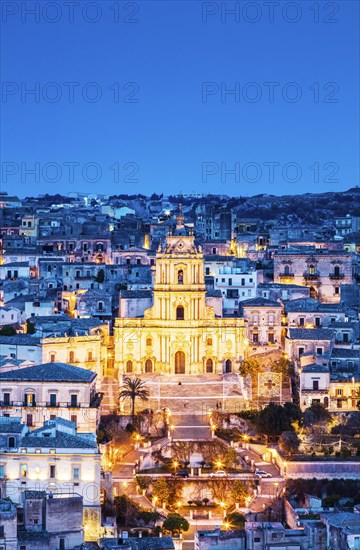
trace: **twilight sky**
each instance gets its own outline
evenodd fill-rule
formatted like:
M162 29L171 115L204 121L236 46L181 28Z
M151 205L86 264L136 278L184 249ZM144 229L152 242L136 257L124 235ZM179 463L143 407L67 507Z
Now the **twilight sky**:
M3 0L1 4L2 30L1 65L2 71L1 190L22 196L73 191L106 193L222 193L231 195L276 194L343 190L359 184L359 1L251 1L247 2L157 1L26 1Z

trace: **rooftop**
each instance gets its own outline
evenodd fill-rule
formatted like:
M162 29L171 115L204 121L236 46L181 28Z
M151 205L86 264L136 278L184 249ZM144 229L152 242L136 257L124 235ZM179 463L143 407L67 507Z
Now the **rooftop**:
M333 330L329 329L316 328L312 329L301 329L289 328L289 335L286 337L292 340L332 340L334 334Z
M74 383L79 382L90 382L96 378L96 373L89 370L64 363L57 362L36 365L16 370L12 370L0 373L0 381L23 381L56 382L70 382Z

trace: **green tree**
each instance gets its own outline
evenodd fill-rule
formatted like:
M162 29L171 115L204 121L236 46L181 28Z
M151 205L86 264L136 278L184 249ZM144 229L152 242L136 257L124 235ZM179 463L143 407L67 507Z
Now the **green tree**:
M0 329L0 335L3 336L13 336L17 334L16 330L15 329L12 325L5 325L1 328Z
M246 519L244 515L238 512L233 512L226 516L224 520L225 523L229 524L229 528L236 529L244 529Z
M286 377L290 376L291 372L291 361L283 356L281 358L276 361L272 363L271 368L272 371L277 373L281 373L284 377Z
M250 496L249 486L243 481L239 480L235 480L232 484L230 493L232 500L236 503L238 503L243 506L245 503L245 499L249 496Z
M304 424L307 428L315 424L326 423L331 420L331 415L327 409L325 408L323 404L317 402L313 402L311 406L304 411Z
M225 468L230 469L228 468L232 468L238 464L239 464L239 460L238 455L234 448L230 447L228 447L221 461L224 463Z
M253 378L255 376L257 376L258 372L261 372L262 368L258 360L257 360L253 358L250 358L240 363L239 372L241 376L245 377L249 375Z
M279 445L282 451L287 454L291 455L297 452L299 448L300 443L300 439L294 431L286 431L281 434L281 435L279 439Z
M284 431L290 431L292 427L291 426L291 419L287 415L283 407L274 403L270 403L270 404L260 411L256 424L258 433L263 434L268 437L270 436L275 437L280 435Z
M120 399L131 399L131 411L132 423L134 423L135 415L135 402L137 398L143 401L147 401L150 394L148 389L146 389L145 384L141 379L135 377L131 379L132 378L125 377L124 379L123 388L120 393L119 396Z
M164 477L160 477L153 483L152 492L153 496L156 496L160 502L168 502L171 492L169 488L168 484L165 478Z
M163 524L163 529L172 533L172 535L180 533L184 531L189 531L189 522L183 517L177 513L170 513L166 519Z

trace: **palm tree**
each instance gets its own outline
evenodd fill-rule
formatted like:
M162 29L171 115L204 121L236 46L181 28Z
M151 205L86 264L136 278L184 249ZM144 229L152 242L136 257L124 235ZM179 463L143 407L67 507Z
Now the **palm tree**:
M119 396L120 399L125 399L129 398L131 401L131 410L132 424L134 424L135 412L135 400L138 398L143 401L147 401L150 394L149 390L145 388L144 382L140 379L135 377L133 378L125 377L124 379L123 388L120 393Z

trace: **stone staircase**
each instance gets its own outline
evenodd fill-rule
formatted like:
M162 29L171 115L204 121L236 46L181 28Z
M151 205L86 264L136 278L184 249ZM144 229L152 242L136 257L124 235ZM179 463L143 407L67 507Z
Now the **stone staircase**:
M172 435L172 439L175 441L183 441L206 440L211 439L211 430L209 424L208 418L198 415L187 415L183 414L171 418L174 429Z
M244 404L244 400L237 375L230 374L225 376L209 375L191 375L171 376L167 375L159 376L142 376L143 380L150 391L150 398L145 406L155 410L165 408L170 409L172 415L195 415L206 416L208 411L217 409L229 412L234 412L243 408Z
M119 399L118 400L119 392L119 388L118 383L116 379L112 377L104 377L102 381L100 391L104 394L101 405L101 414L104 415L110 414L118 407Z

